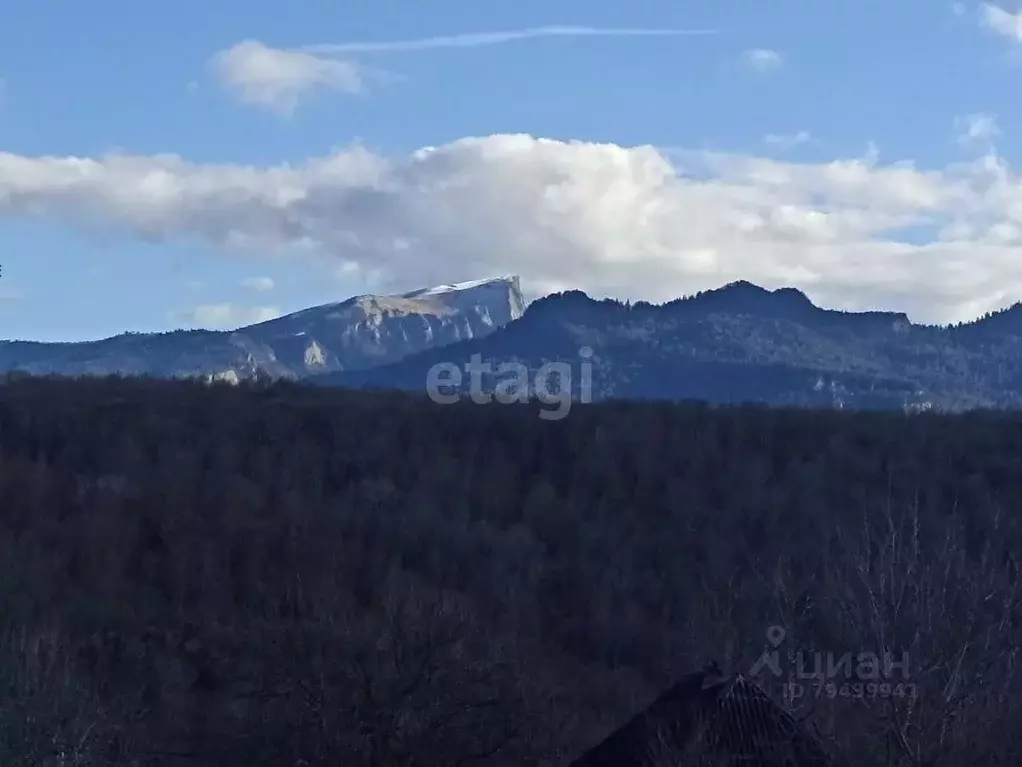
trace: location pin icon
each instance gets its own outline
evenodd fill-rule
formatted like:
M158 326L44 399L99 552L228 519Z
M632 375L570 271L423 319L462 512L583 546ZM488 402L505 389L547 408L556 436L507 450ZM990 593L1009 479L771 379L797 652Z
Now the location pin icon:
M768 628L766 635L768 640L776 649L784 640L786 633L785 629L781 626L774 625Z

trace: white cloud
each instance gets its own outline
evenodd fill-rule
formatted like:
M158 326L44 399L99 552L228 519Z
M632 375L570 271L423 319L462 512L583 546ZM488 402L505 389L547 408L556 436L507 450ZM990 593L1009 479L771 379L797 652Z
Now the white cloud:
M266 292L271 291L275 288L275 283L273 279L269 277L262 276L249 278L243 281L244 287L259 292Z
M281 316L281 311L276 307L265 306L257 307L247 307L224 303L220 304L208 304L195 307L180 313L178 319L194 327L212 329L233 329L243 326L271 320Z
M761 74L769 74L775 72L780 69L783 63L783 57L781 53L777 51L769 49L754 49L743 52L742 59L746 66L755 72Z
M763 138L764 143L784 149L789 149L795 146L809 142L813 139L809 131L801 130L793 134L766 134Z
M997 5L989 3L983 3L980 8L980 19L982 26L994 33L1017 43L1022 43L1022 12L1012 13Z
M330 59L304 52L275 49L254 40L246 40L214 55L211 64L222 86L245 103L265 108L286 115L293 113L303 95L316 88L327 89L350 94L361 93L364 88L364 79L359 67L354 62Z
M391 82L404 79L395 73L368 68L349 58L335 58L355 53L397 52L442 48L471 48L545 37L673 37L717 34L713 29L622 28L599 28L583 26L547 26L542 27L492 32L478 32L416 39L381 41L358 41L304 46L294 50L273 48L257 40L246 40L215 54L210 61L221 86L243 102L287 115L293 114L303 96L315 89L326 89L349 94L365 92L369 77ZM194 92L198 85L189 84L189 92Z
M660 301L743 278L771 287L790 285L804 289L817 303L838 308L895 308L925 322L967 319L1022 295L1022 177L994 153L945 167L921 168L906 162L880 162L878 153L821 163L796 163L739 153L663 150L496 134L418 150L407 156L383 157L359 146L294 165L262 167L192 163L175 156L29 157L0 152L0 216L44 216L93 230L98 222L153 241L199 239L222 247L326 252L348 275L372 275L375 289L402 290L430 283L441 273L448 282L516 271L532 294L577 287L595 294ZM269 317L261 307L242 318L222 308L204 307L200 325Z
M618 28L597 28L585 26L546 26L535 28L490 32L480 32L393 41L360 41L302 46L302 50L318 54L337 54L409 51L440 48L464 48L488 46L544 37L609 37L662 36L667 37L713 35L718 31L711 29Z
M955 127L958 133L958 142L964 146L980 143L988 144L1001 134L996 115L985 113L976 113L956 118Z

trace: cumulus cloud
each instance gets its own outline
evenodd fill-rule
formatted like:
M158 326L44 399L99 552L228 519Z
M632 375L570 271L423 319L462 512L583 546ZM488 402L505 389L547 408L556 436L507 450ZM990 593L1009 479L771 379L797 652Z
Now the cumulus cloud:
M642 28L598 28L586 26L546 26L534 28L489 32L479 32L392 41L357 41L303 46L301 50L318 54L396 52L443 48L466 48L488 46L545 37L608 37L663 36L668 37L710 35L718 33L713 29Z
M1022 12L1013 13L997 5L989 3L983 3L980 7L980 19L981 25L991 32L1007 39L1015 43L1022 43Z
M781 53L775 50L758 48L745 51L742 55L742 59L746 66L753 71L759 74L770 74L780 69L783 63L783 57Z
M29 157L0 152L0 216L44 216L89 228L100 222L151 241L200 239L223 247L315 251L336 258L336 270L354 278L371 274L375 289L399 291L432 283L439 273L447 282L515 272L532 295L576 287L601 296L662 301L743 278L770 287L794 285L825 306L856 309L891 308L906 311L917 321L943 322L967 319L1022 297L1022 178L994 152L946 167L922 168L907 162L881 162L878 155L816 163L799 163L739 153L667 150L494 134L425 148L405 156L385 157L357 146L299 164L264 167L191 163L177 156ZM226 310L205 308L199 324L243 320Z
M265 306L251 307L234 305L229 303L203 305L191 308L178 314L177 319L184 322L193 327L211 329L233 329L243 326L271 320L281 316L281 312L277 307Z
M364 88L363 74L356 63L317 56L307 52L276 49L254 40L246 40L214 55L210 63L222 86L244 103L261 107L286 115L292 114L303 96L314 89L326 89L349 94L361 93Z
M249 278L243 281L243 286L249 289L259 292L266 292L271 291L275 288L275 283L273 279L265 276Z
M976 144L988 144L1000 135L1000 129L995 115L987 113L976 113L956 118L955 125L958 132L958 142L964 146Z

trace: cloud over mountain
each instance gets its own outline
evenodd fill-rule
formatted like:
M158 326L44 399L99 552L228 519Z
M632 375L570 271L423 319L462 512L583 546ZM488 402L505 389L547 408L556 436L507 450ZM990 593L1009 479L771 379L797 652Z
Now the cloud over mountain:
M676 151L510 135L467 138L388 158L357 146L299 164L262 167L192 163L178 156L32 157L0 152L0 216L45 216L74 225L103 224L150 241L197 237L224 247L259 249L312 248L334 257L345 271L380 274L385 286L396 290L430 283L438 273L452 280L510 272L520 273L528 293L576 287L598 294L661 300L742 278L768 286L794 285L821 304L849 308L897 307L921 322L966 319L1022 297L1022 182L1006 161L993 152L948 167L925 169L906 163L882 163L874 156L811 164L733 153Z
M178 313L174 318L195 328L222 329L230 329L275 319L281 315L280 308L269 306L239 306L226 303L201 305Z

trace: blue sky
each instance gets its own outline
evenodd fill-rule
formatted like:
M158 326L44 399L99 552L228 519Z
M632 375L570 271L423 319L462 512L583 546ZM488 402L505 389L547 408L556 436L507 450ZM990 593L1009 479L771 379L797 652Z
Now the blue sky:
M739 278L796 285L827 306L902 309L925 322L960 319L1022 299L1022 188L1014 174L1022 117L1017 91L1022 35L1012 16L1019 8L916 0L765 0L481 3L468 0L270 3L260 0L163 4L96 0L88 3L7 3L0 26L0 323L0 337L78 340L133 330L238 324L371 290L395 290L517 271L534 294L570 285L616 297L661 300ZM464 35L554 27L612 30L709 30L705 35L539 34L501 43L466 45ZM358 44L457 37L442 45L359 51ZM422 147L439 147L428 157L413 154Z

